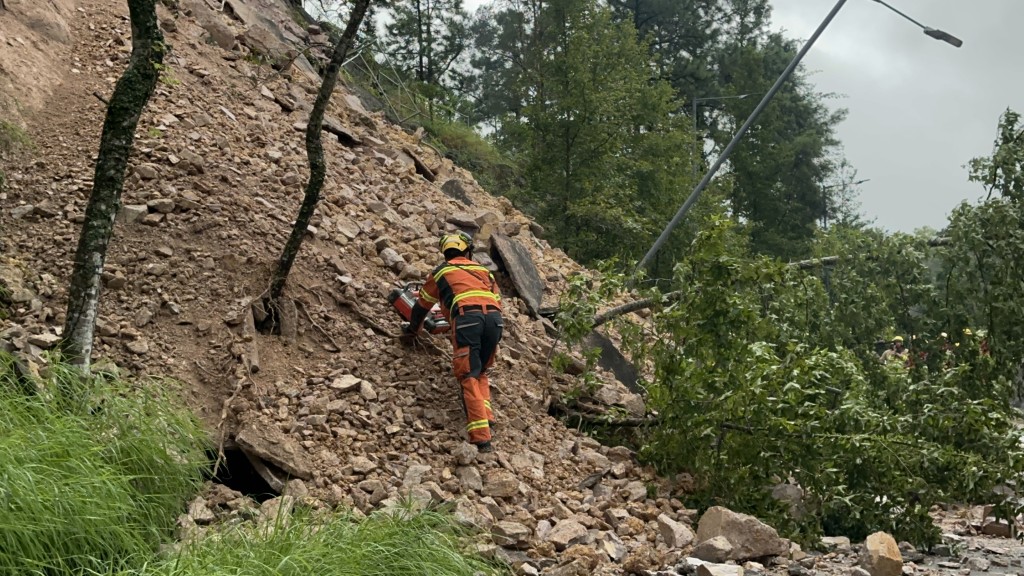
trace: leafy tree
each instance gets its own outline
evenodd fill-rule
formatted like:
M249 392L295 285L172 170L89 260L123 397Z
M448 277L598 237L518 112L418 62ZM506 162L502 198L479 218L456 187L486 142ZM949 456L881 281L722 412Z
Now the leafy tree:
M337 81L340 69L353 42L370 4L372 0L356 0L344 32L335 47L307 124L306 133L306 144L307 154L310 164L310 178L293 228L279 258L278 265L272 276L269 291L269 299L272 304L280 298L289 274L306 233L307 228L318 203L325 178L326 168L322 143L322 126L324 115Z
M128 66L116 84L109 103L102 131L93 184L71 274L62 348L71 360L88 371L101 289L101 277L116 215L119 211L125 173L139 119L155 88L166 49L156 16L155 0L128 0L129 15L132 29L132 50Z
M794 75L777 95L735 150L729 162L734 184L731 198L733 214L747 222L755 251L785 258L798 258L807 256L817 223L827 211L826 191L821 187L837 168L830 150L838 144L833 129L845 116L845 111L829 111L820 95L815 93L802 75ZM796 43L774 33L761 40L756 39L748 43L730 43L722 49L719 64L723 82L732 94L765 93L797 51ZM746 99L723 100L723 108L738 122L747 117L757 103ZM733 137L731 126L718 126L714 133L716 141L723 144Z
M693 103L695 98L703 100L693 121L700 129L708 129L716 145L724 147L796 52L795 42L769 30L771 10L767 0L610 0L618 19L632 21L641 36L648 38L661 77L669 81L683 100ZM816 225L833 205L847 205L849 198L832 199L849 190L841 186L821 187L832 178L842 160L836 156L833 128L844 117L844 112L830 112L824 105L823 96L812 91L804 73L798 70L737 148L731 160L731 209L735 217L748 223L748 231L758 252L789 258L807 256Z
M651 78L649 54L629 22L615 23L610 11L592 0L559 0L547 3L524 1L505 3L500 11L484 12L488 21L477 21L478 43L482 48L477 64L482 66L487 88L482 95L483 108L498 121L497 142L522 162L525 184L513 198L549 228L552 240L576 258L586 262L618 255L633 259L650 241L689 191L693 142L687 121L676 115L670 85ZM662 268L669 271L671 262L667 257Z

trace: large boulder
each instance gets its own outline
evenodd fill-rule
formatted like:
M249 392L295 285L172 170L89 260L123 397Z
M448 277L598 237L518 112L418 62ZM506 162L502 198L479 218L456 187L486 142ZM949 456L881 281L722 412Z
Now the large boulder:
M886 532L877 532L868 536L860 557L860 565L873 576L901 576L903 564L901 553L895 539Z
M789 554L790 541L780 537L775 529L765 524L753 516L737 513L723 507L715 506L706 511L698 523L697 538L698 544L719 536L724 537L732 547L732 551L728 559L738 561Z

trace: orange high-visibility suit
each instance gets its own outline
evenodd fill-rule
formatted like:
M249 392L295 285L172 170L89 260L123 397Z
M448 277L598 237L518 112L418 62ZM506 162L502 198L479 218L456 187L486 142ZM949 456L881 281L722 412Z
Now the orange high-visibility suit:
M486 372L493 364L503 329L499 290L492 274L483 266L465 257L456 257L448 260L431 273L419 292L419 298L410 323L414 331L418 330L425 314L435 304L439 303L442 311L451 324L451 337L453 348L453 372L461 386L468 433L470 442L490 449L491 429L494 419L491 408L489 382Z

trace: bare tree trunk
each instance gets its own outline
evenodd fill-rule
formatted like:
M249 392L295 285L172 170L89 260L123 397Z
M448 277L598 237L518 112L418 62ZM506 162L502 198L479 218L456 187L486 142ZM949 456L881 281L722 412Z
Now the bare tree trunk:
M311 111L306 131L306 147L308 160L310 164L310 178L306 186L304 198L294 226L280 257L277 268L272 276L268 299L275 301L280 297L303 240L311 218L317 206L325 178L326 168L321 137L324 114L336 84L339 73L370 4L372 0L356 0L346 28L335 47L316 100Z
M133 44L129 65L117 82L106 113L95 170L93 189L87 205L85 219L79 239L70 284L62 350L74 363L88 371L101 287L101 276L115 218L118 214L126 169L139 119L155 88L166 48L158 24L154 0L128 0Z

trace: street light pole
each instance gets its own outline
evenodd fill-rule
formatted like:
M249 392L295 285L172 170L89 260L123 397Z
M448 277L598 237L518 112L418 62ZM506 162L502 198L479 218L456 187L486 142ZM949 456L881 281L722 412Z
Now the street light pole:
M734 136L728 145L674 216L668 225L638 264L637 269L643 269L666 242L671 233L696 201L717 172L729 157L736 146L793 72L806 54L845 4L847 0L839 0L811 36L805 43ZM922 28L928 36L948 43L959 48L963 44L959 39L943 31L926 27L911 19L910 21ZM905 15L881 0L874 0L904 17L910 19Z
M960 39L948 33L941 30L928 27L922 24L901 11L897 9L883 0L873 0L880 4L907 20L921 28L926 35L933 38L950 44L956 47L961 47L963 43Z

